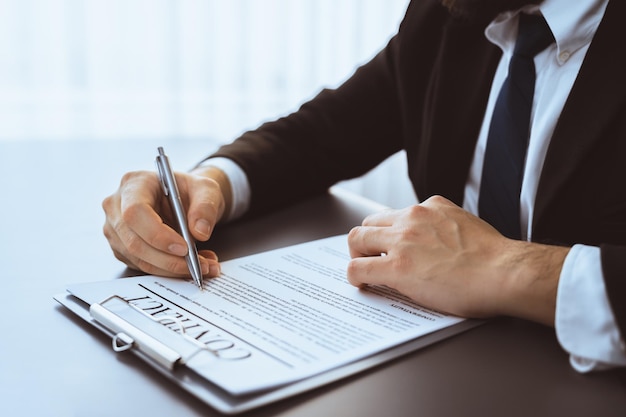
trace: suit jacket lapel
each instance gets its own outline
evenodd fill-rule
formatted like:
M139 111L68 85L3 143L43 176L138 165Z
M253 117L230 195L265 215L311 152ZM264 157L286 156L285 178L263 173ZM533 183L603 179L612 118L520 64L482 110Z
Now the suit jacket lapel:
M412 175L418 196L422 200L434 194L442 194L457 204L462 205L465 184L473 157L475 145L482 122L491 84L492 77L501 55L500 49L487 41L484 35L484 25L469 26L464 22L453 19L446 26L443 40L432 72L433 76L424 111L425 124L421 135L422 139L415 168L417 175Z
M559 191L564 186L593 147L607 135L606 130L617 111L625 105L626 89L626 62L616 57L620 47L615 42L626 39L626 26L623 21L626 11L626 1L610 1L603 19L588 51L576 81L567 100L548 149L538 188L534 213L534 229L541 230L545 223L550 221L547 212L556 200L561 197ZM569 204L577 204L575 200Z

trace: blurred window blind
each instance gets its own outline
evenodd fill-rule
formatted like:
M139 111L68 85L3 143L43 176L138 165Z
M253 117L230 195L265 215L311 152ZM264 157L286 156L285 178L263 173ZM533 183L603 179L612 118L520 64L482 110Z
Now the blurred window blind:
M43 139L133 139L170 137L209 138L222 142L229 141L244 130L294 110L323 87L335 87L351 74L357 66L369 60L396 32L408 2L401 0L0 0L0 140Z

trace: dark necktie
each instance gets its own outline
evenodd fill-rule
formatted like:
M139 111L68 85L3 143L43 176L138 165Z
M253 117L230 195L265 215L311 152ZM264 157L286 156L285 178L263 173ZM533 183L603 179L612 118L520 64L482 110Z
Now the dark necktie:
M534 56L543 50L554 41L553 36L542 15L520 15L518 36L513 55L510 61L508 75L501 89L494 108L486 146L479 198L479 215L506 236L517 239L521 238L520 213L520 193L530 129L530 117L534 94L535 76Z

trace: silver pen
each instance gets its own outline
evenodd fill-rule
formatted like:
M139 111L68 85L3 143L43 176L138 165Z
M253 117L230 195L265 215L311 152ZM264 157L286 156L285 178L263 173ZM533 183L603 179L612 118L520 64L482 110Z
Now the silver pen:
M156 163L158 174L164 194L168 197L170 204L172 210L178 226L177 230L182 236L186 242L188 250L187 256L185 256L189 270L194 281L202 290L202 274L197 250L194 239L189 230L187 223L187 218L177 186L174 174L169 163L169 160L162 147L158 147L158 154L156 158Z

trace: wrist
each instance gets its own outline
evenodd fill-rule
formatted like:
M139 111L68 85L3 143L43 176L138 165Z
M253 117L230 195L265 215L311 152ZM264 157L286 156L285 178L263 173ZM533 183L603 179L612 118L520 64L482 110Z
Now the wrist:
M506 272L506 289L503 293L502 305L503 313L506 315L530 320L551 326L554 326L557 290L560 276L564 261L570 249L565 247L546 245L521 241L511 241L511 249L507 251Z

